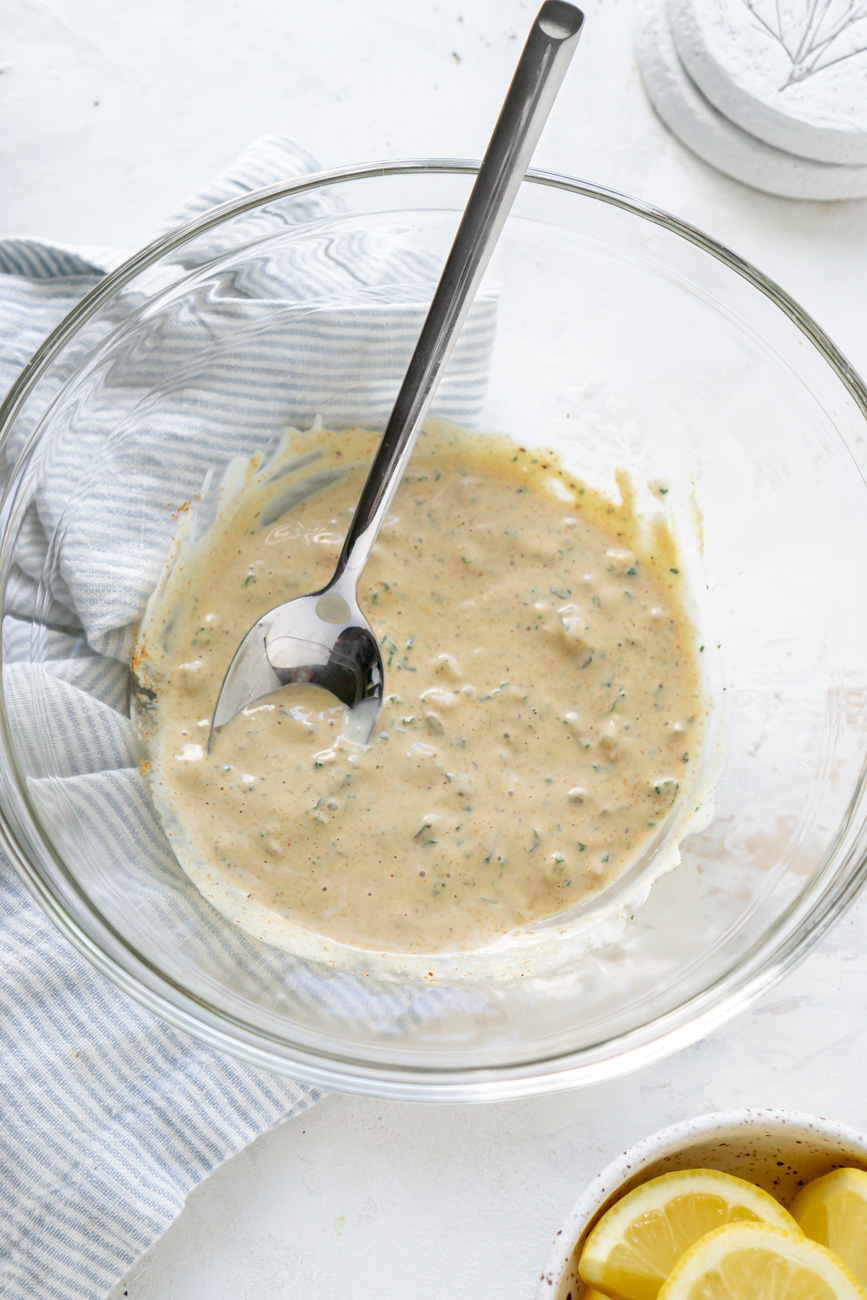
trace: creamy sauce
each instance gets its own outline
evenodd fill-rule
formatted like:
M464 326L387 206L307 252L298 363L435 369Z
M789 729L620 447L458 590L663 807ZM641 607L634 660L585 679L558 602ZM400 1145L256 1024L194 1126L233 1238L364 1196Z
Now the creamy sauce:
M661 522L648 532L639 525L625 478L619 506L590 491L547 458L506 441L447 431L424 435L361 582L360 601L381 644L387 695L371 745L363 749L340 734L344 710L324 691L293 687L230 722L207 753L209 722L229 659L251 624L275 604L318 588L330 577L376 441L371 433L298 435L293 451L327 447L314 465L279 479L280 492L309 475L339 469L333 480L277 518L257 470L200 542L171 567L149 610L136 655L136 672L157 697L145 716L152 790L182 865L217 907L261 937L291 949L298 927L359 948L412 954L470 950L592 899L651 848L690 789L700 760L704 719L696 634L683 609L683 579L671 538Z

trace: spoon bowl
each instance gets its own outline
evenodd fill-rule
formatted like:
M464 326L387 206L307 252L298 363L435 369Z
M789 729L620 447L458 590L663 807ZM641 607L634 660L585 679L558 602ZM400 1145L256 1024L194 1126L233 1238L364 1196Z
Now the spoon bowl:
M377 720L384 687L384 669L377 639L355 599L354 589L344 594L333 584L317 592L273 608L251 628L237 650L223 685L210 729L209 749L216 731L243 710L286 685L309 684L326 689L348 709L342 733L359 744L368 744Z

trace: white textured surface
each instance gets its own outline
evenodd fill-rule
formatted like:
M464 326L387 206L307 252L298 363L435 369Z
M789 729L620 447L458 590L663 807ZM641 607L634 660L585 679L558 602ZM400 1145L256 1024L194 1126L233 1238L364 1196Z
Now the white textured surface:
M640 9L638 54L641 72L648 93L662 119L688 147L725 173L759 189L789 197L822 200L836 200L867 196L867 167L814 161L766 144L721 113L698 88L681 61L672 30L668 0L641 0Z
M820 161L841 164L867 164L867 7L850 0L715 0L668 0L672 31L679 56L698 87L724 115L746 131L777 148Z
M369 1300L529 1300L556 1231L586 1183L615 1155L651 1131L689 1115L736 1106L777 1106L829 1115L863 1130L867 1124L863 1087L867 993L867 905L836 931L835 941L807 961L793 977L723 1031L651 1069L602 1087L544 1098L472 1108L422 1106L333 1097L296 1123L286 1124L228 1164L191 1196L181 1217L110 1298L135 1300L315 1300L340 1296Z
M593 1090L483 1108L423 1107L332 1097L308 1116L277 1130L222 1168L192 1196L182 1216L112 1296L134 1300L319 1300L336 1295L371 1300L528 1300L554 1233L585 1183L617 1152L657 1127L702 1111L733 1106L788 1106L867 1126L863 1081L867 1058L867 909L866 901L792 977L711 1039L638 1075ZM144 240L163 215L265 130L292 132L329 166L372 157L480 153L534 4L507 0L445 0L411 7L402 0L307 1L159 0L140 6L101 0L6 0L0 79L0 228L61 239L128 246ZM593 0L572 75L537 155L540 165L592 178L672 209L752 259L799 298L863 371L867 364L867 203L795 203L749 190L702 163L668 134L644 98L634 55L635 14L631 0Z

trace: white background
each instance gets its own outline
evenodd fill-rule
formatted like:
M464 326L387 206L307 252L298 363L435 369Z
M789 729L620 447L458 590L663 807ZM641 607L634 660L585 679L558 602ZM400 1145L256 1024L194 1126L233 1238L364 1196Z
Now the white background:
M351 1296L353 1300L529 1300L553 1234L587 1180L623 1146L676 1119L720 1107L776 1105L817 1112L862 1127L867 1126L867 906L862 903L800 970L724 1030L666 1062L612 1085L527 1101L483 1107L428 1107L335 1097L256 1142L197 1189L177 1222L117 1288L111 1300L285 1300ZM27 234L69 243L132 247L145 241L160 221L258 135L279 130L294 137L328 167L380 158L481 155L535 5L514 0L110 0L4 0L0 42L0 234ZM535 160L539 166L595 180L670 209L729 244L779 281L812 312L862 371L867 370L867 203L811 204L772 198L728 180L689 154L663 129L644 96L634 56L635 10L631 0L590 0L584 40Z

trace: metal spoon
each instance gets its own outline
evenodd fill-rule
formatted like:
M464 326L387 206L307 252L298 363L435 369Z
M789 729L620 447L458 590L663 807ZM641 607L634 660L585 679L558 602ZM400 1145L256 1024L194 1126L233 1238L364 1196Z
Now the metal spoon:
M583 24L583 12L563 0L546 0L535 19L490 141L409 366L363 488L332 579L324 589L272 608L250 629L233 657L220 691L211 726L209 746L215 730L270 693L292 683L312 683L328 690L350 709L343 732L360 743L368 743L378 718L384 687L384 669L377 640L356 599L357 584L404 473L440 377L487 266L577 44Z

